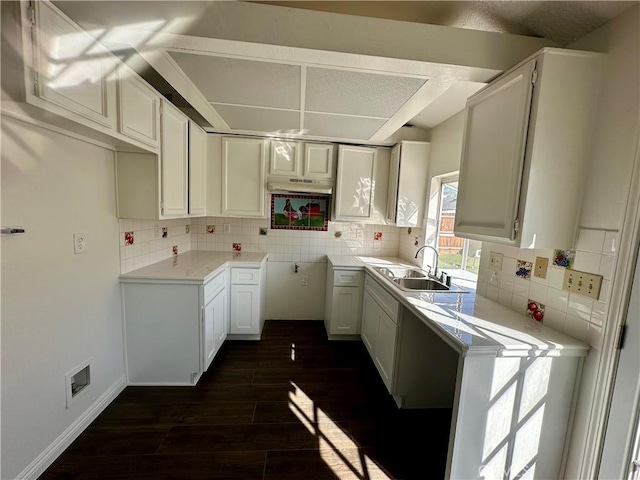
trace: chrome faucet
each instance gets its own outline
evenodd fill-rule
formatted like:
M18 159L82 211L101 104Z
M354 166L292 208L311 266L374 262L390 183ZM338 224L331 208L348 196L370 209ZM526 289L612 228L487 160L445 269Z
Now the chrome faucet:
M419 254L423 249L427 248L433 250L433 251L435 255L435 264L434 269L435 267L434 277L438 277L439 273L439 269L438 265L439 257L438 251L433 247L429 245L424 245L418 249L416 253L414 258L416 258L417 259ZM429 266L429 273L431 273L431 266Z

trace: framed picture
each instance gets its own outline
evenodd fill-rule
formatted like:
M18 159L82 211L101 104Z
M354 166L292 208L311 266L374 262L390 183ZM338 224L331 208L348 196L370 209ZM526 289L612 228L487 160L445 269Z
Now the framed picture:
M271 229L278 229L305 230L326 231L328 227L330 196L317 196L286 194L272 194L271 199Z

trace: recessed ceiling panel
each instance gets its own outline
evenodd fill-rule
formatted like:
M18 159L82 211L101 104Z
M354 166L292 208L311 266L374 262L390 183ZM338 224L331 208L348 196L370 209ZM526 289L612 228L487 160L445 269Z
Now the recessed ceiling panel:
M299 112L239 106L212 104L212 106L225 121L231 129L238 130L246 130L269 133L277 132L298 131L300 123L299 116Z
M301 67L287 64L262 62L205 55L190 54L178 52L168 52L171 56L196 86L209 102L213 102L295 109L300 109L300 85Z
M341 70L311 67L307 69L305 107L307 111L348 114L390 118L420 87L426 83L426 79L375 74Z
M316 136L368 140L374 133L386 123L386 120L361 117L356 117L337 115L331 115L311 113L305 113L304 120L305 135Z

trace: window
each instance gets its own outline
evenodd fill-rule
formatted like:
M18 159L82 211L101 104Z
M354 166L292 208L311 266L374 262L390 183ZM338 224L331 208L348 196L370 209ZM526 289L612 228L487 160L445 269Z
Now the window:
M445 271L454 277L463 278L475 282L477 278L482 242L456 237L454 233L454 225L458 188L458 175L453 175L433 178L429 211L429 220L427 228L427 244L435 246L438 252L439 258L438 262L439 268ZM429 256L425 255L426 261L425 266L429 264Z

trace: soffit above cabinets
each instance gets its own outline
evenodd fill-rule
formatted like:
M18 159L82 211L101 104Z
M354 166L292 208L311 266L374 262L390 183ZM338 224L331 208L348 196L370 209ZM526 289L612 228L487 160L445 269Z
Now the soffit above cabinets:
M304 136L361 140L368 140L379 130L427 83L428 79L414 75L407 76L373 73L348 69L310 66L303 64L277 63L226 57L204 54L169 51L169 56L188 77L226 124L233 131L279 134L300 134Z

